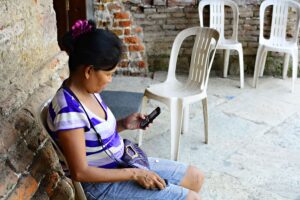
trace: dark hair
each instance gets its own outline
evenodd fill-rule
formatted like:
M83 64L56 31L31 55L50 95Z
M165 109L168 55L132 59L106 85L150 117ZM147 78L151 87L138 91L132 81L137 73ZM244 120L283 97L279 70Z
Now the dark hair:
M101 29L97 29L94 22L90 20L88 21L79 21L84 22L90 26L87 29L83 27L83 29L79 30L75 30L73 28L76 24L72 27L72 30L65 34L62 41L63 46L69 55L69 66L70 72L76 71L77 67L81 65L93 65L96 70L101 70L108 71L113 69L117 65L120 60L122 52L122 42L115 34L108 30Z

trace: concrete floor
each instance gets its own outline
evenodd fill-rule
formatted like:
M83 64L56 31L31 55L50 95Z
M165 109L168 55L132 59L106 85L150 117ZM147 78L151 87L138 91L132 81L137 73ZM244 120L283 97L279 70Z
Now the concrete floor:
M181 140L179 161L198 166L204 172L206 179L200 194L203 200L300 200L300 80L296 81L295 93L290 93L291 79L283 80L278 77L268 77L260 78L257 89L252 88L252 77L245 78L245 89L238 89L239 81L238 77L225 78L211 77L208 84L209 143L204 145L203 121L201 103L197 103L191 106L190 121L190 128L187 134L182 135ZM142 148L152 157L170 158L169 112L166 106L154 101L149 101L149 112L157 105L161 106L162 112L150 129L145 134ZM155 73L154 79L137 77L116 76L108 89L115 90L142 92L148 85L165 80L166 73ZM126 131L123 136L137 140L137 131ZM179 78L185 80L184 75Z

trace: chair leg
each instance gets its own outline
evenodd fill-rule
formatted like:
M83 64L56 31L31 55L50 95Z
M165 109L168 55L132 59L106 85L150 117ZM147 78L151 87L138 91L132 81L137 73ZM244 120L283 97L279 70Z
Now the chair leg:
M182 122L183 112L182 108L183 110L182 102L178 100L173 100L170 104L170 116L171 126L170 130L171 134L171 160L173 160L177 161L179 156L179 151L180 139L181 133L180 135Z
M241 47L240 49L238 49L239 58L240 74L240 88L244 88L244 66L243 51Z
M285 53L284 61L283 72L283 79L286 79L287 77L288 68L289 64L289 59L290 55L287 53Z
M207 98L206 98L202 100L203 112L204 123L205 139L205 144L208 144L208 117L207 102Z
M188 133L189 125L189 105L185 106L183 113L183 119L182 130L181 134L185 134Z
M254 71L253 83L253 87L255 88L257 87L258 77L260 70L261 65L260 67L260 65L262 57L261 59L261 56L263 55L261 55L263 51L263 47L261 46L259 46L257 52L255 64Z
M261 67L260 66L261 71L260 69L260 75L258 76L263 77L263 75L265 67L267 55L267 51L263 51L260 65Z
M145 112L148 99L146 96L143 96L142 103L140 108L140 112L143 113ZM142 144L143 132L145 132L141 129L139 129L139 139L138 146L141 146Z
M292 75L292 94L294 91L295 83L297 78L298 66L298 51L295 51L295 53L293 53L292 57L293 61L292 59L293 63L292 61L293 64Z
M86 196L85 195L84 191L80 182L72 181L75 189L75 199L78 200L87 200Z
M224 50L224 66L223 73L223 77L226 78L228 73L228 68L229 62L230 50Z

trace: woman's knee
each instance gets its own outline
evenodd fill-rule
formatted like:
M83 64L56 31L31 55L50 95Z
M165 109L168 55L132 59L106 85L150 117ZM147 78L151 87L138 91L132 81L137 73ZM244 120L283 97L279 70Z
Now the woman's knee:
M181 183L182 186L187 188L196 192L199 192L203 184L204 180L204 176L202 172L200 170L193 166L189 166L186 173L184 178L183 179Z
M200 198L199 194L195 192L190 190L188 193L186 200L200 200Z

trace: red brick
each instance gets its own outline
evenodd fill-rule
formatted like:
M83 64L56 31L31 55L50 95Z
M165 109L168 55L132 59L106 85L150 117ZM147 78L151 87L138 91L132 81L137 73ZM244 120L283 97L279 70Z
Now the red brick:
M124 32L125 35L130 35L131 34L131 30L129 29L125 29Z
M9 197L8 200L29 200L33 196L36 191L38 187L38 184L35 179L31 176L27 176L27 177L22 178L20 182L18 183L17 187Z
M113 23L113 27L118 27L119 26L119 22L118 21L114 21Z
M121 61L118 65L119 67L124 68L128 67L129 63L126 61Z
M137 64L138 67L141 68L145 68L146 65L144 61L138 61Z
M127 48L129 48L129 51L144 51L144 46L142 45L131 45Z
M56 172L53 173L47 177L46 176L48 183L46 187L46 191L49 197L50 197L54 194L53 191L54 191L59 180L59 174Z
M136 27L135 30L136 33L139 33L143 31L142 27Z
M125 43L134 44L140 43L140 39L139 38L135 36L130 36L132 37L125 37L124 40Z
M118 36L124 35L123 34L123 30L119 29L113 29L115 30L110 30Z
M125 12L117 12L119 13L114 13L114 18L117 19L129 19L130 17L129 13Z
M132 25L132 22L130 21L120 21L119 24L120 27L128 27Z

